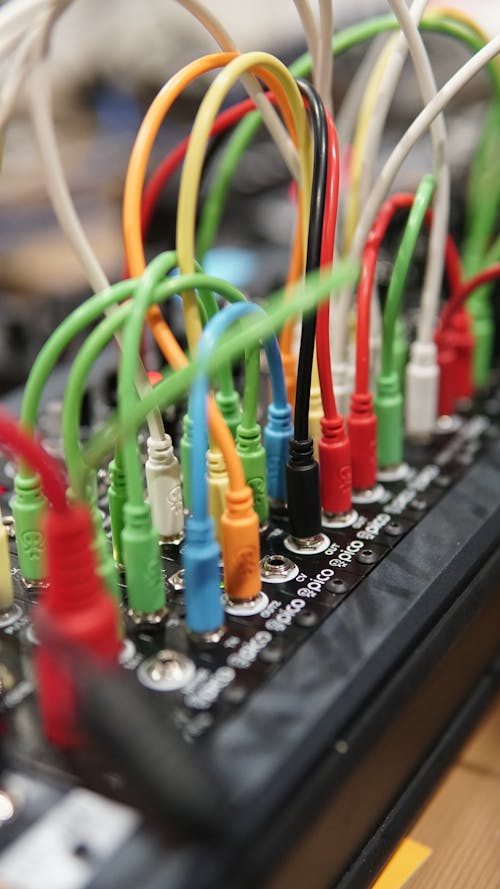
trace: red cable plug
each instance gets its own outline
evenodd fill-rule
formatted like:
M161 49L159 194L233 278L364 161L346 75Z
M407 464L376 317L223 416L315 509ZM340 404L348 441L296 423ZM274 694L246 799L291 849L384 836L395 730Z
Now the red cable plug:
M321 418L322 435L319 441L320 494L322 509L329 514L336 514L348 512L352 506L351 489L352 485L351 466L351 446L345 431L344 422L342 416L338 415L333 419Z
M471 397L474 391L473 374L473 356L475 341L471 328L470 317L466 309L463 307L454 313L451 323L452 329L452 338L455 357L454 377L455 395L455 400Z
M41 638L36 654L36 667L39 703L43 728L47 739L61 748L79 747L82 741L77 719L77 697L69 654L72 648L84 650L103 663L117 663L120 644L116 606L104 588L97 574L92 546L93 532L90 514L82 505L64 511L50 510L44 522L47 548L48 588L37 608L37 624Z
M454 377L456 358L455 351L453 347L453 333L448 329L441 329L435 332L435 340L437 347L437 361L440 373L439 378L439 388L438 411L439 416L447 415L450 416L454 413L455 405L455 384Z
M351 396L351 408L347 420L348 433L351 447L352 488L357 491L369 489L375 485L377 472L376 443L377 428L376 417L373 410L373 399L371 393L354 392Z

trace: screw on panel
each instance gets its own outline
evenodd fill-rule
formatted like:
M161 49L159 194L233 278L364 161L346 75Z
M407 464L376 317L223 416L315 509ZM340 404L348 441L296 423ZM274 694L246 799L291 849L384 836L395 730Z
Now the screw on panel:
M195 666L193 662L182 654L170 649L162 649L154 657L147 660L139 667L138 677L141 683L149 688L161 691L171 691L179 689L186 685L193 677L195 673Z

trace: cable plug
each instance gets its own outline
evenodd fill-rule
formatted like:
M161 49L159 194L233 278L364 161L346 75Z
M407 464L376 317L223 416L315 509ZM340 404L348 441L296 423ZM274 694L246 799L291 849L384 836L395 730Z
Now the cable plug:
M267 520L269 513L269 507L267 491L266 462L266 453L262 444L262 438L261 427L257 424L250 428L244 427L240 424L237 430L236 438L237 450L241 460L247 485L252 489L254 506L261 524Z
M321 425L321 421L323 417L323 407L320 387L319 382L314 383L314 375L310 390L310 399L308 419L308 428L310 437L313 441L314 451L313 451L315 460L318 460L319 454L319 442L322 432Z
M454 371L456 359L455 352L453 345L453 332L448 328L437 330L435 334L435 341L437 348L437 359L439 370L438 416L450 416L454 413L455 407L455 390Z
M12 505L12 512L15 520L16 542L19 565L22 577L29 582L39 582L45 577L45 535L43 527L43 521L47 508L47 502L42 492L38 476L34 473L26 476L18 473L15 478L14 485L15 494Z
M286 465L288 457L290 439L293 435L292 409L289 403L285 408L280 408L270 402L268 409L267 421L264 431L264 443L266 455L266 467L268 491L269 498L278 503L286 503Z
M204 635L212 634L222 628L224 617L221 598L219 559L220 561L220 548L215 539L213 520L209 517L203 520L198 520L191 516L186 519L185 541L182 552L185 588L186 623L188 628L192 633Z
M290 457L286 467L286 477L288 512L291 537L301 540L313 538L321 533L321 515L319 469L318 464L314 458L312 440L298 441L293 438L289 444L289 453Z
M184 506L189 512L191 509L191 473L190 469L191 465L192 437L192 421L188 411L183 415L182 426L183 430L180 442L180 459L182 474L182 483Z
M41 644L37 647L35 659L39 705L44 733L49 740L60 747L67 748L79 745L82 741L77 724L77 697L70 671L62 653L43 636L44 621L70 646L81 647L103 663L117 663L120 646L116 606L104 588L97 573L93 549L93 526L88 510L82 506L75 506L61 513L51 509L47 514L44 523L47 551L47 570L49 585L41 600L36 612L41 629Z
M111 528L113 554L115 562L119 565L123 565L124 561L122 545L122 535L124 524L124 510L127 498L126 483L125 473L123 468L119 450L116 450L114 459L109 463L109 469L110 485L108 491L108 498Z
M374 400L374 409L376 417L377 459L379 468L386 469L399 466L403 459L403 398L398 373L394 371L385 375L381 373L377 376L376 387L376 392Z
M337 363L333 362L333 378L335 382L335 397L338 413L344 417L348 415L350 395L352 391L352 381L349 376L348 370L349 366L347 362Z
M354 491L362 491L372 489L376 482L377 461L376 456L377 423L373 408L373 401L371 393L358 393L354 392L351 396L351 409L347 419L347 425L351 448L352 483Z
M226 497L226 509L221 519L222 541L222 551L224 570L224 585L227 598L232 602L242 603L251 601L259 596L261 587L260 568L260 545L258 516L253 507L253 495L250 487L246 486L237 492L228 489Z
M395 323L393 345L393 356L394 368L398 376L399 385L401 392L404 392L405 373L408 360L409 351L406 339L405 328L402 319L398 317Z
M14 595L13 588L13 583L11 571L11 563L7 530L2 520L2 516L0 511L0 612L4 612L12 608Z
M474 384L479 387L487 385L490 373L494 349L495 325L491 301L478 292L469 297L467 301L467 307L472 319L472 332L475 340L474 357Z
M473 370L473 357L475 341L471 328L470 317L466 309L463 307L453 313L451 321L453 344L455 355L455 396L457 400L470 398L474 393Z
M409 436L420 439L428 439L433 432L437 416L439 384L439 368L437 362L437 350L434 343L422 343L416 340L412 345L410 351L410 359L406 369L406 382L405 415L406 431Z
M322 437L319 442L319 467L321 502L322 510L332 516L349 512L352 507L352 484L350 443L345 431L344 421L342 415L338 414L334 419L321 418Z
M227 426L230 430L233 437L235 440L238 425L241 419L240 400L239 393L235 390L230 395L220 391L216 392L215 397L216 402Z
M138 617L158 616L165 612L165 590L162 573L158 534L153 527L150 508L148 504L136 506L126 502L124 513L125 524L122 534L122 541L129 607Z
M94 535L93 533L92 547L96 562L96 570L109 594L119 603L122 601L117 569L104 528L101 513L98 507L95 486L87 494L86 501L89 507ZM70 487L67 492L67 499L69 503L75 504L75 498Z
M214 522L215 533L217 540L221 541L221 519L226 507L226 496L229 485L229 480L226 467L222 453L217 449L209 448L207 456L207 471L208 505L210 514Z
M148 437L147 442L147 458L145 466L146 479L153 524L161 540L177 539L183 534L184 526L184 518L180 470L179 463L174 453L170 436L166 435L164 439Z
M122 601L117 568L103 524L103 517L97 503L97 473L93 472L89 477L90 481L87 485L85 501L90 511L94 533L92 546L96 561L97 572L111 596L119 603ZM69 487L66 493L66 499L69 504L78 505L73 490Z

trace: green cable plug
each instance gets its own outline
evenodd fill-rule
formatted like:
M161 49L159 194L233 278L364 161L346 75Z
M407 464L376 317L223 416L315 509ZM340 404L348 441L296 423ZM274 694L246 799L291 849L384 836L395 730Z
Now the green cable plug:
M118 577L117 569L102 522L102 517L97 504L93 497L90 506L92 519L94 530L94 539L93 548L95 553L97 564L97 572L110 594L117 603L121 603L121 594Z
M121 598L117 571L103 526L101 513L98 507L95 486L89 483L87 493L86 502L89 507L94 531L94 537L92 545L96 560L97 572L110 594L116 602L120 604ZM76 499L71 488L67 488L67 500L76 504Z
M102 516L97 504L97 476L95 472L89 476L85 501L89 507L94 531L94 537L92 545L96 560L97 572L113 599L119 603L121 599L118 577L116 566L111 554L110 546L103 527ZM67 501L76 504L77 500L71 487L67 489Z
M215 399L218 407L234 439L236 438L237 428L241 420L240 399L238 392L234 390L230 393L225 393L219 390L215 395Z
M409 353L404 324L401 318L398 317L395 324L393 346L393 356L394 368L398 377L401 392L404 392L405 382L405 371Z
M191 476L190 472L192 441L192 421L187 411L183 417L182 423L183 431L180 443L180 458L182 474L183 499L185 508L189 511L191 510Z
M494 347L495 326L491 301L478 290L467 300L467 308L470 313L472 321L472 329L475 340L473 367L474 381L477 387L487 385L491 369Z
M158 534L153 527L150 507L146 504L139 506L126 503L124 511L125 524L122 534L122 544L127 583L129 609L140 614L154 614L164 610L166 603L165 590L162 573L160 551Z
M383 469L399 466L403 458L403 397L397 372L393 372L386 375L380 373L377 378L376 385L376 393L374 399L374 408L377 419L377 458L378 466Z
M262 433L261 428L258 424L248 427L239 424L236 434L236 442L237 450L241 460L247 484L252 489L254 498L254 507L261 524L267 520L269 512L269 507L267 491L266 462L266 456L262 441Z
M19 565L22 576L25 580L35 582L41 581L45 575L45 539L42 527L42 520L47 507L47 503L41 489L38 476L34 474L24 474L18 473L15 478L14 486L15 494L12 506L12 511L15 521L16 541Z
M114 562L120 565L124 564L122 545L122 533L124 525L124 509L127 499L126 482L126 478L119 451L116 450L114 459L109 463L110 486L108 490L109 509L110 515L113 552Z

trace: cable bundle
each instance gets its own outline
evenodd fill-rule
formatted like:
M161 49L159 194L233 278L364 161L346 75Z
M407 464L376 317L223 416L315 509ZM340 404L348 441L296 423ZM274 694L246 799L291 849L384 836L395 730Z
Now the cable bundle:
M122 200L126 279L110 285L85 236L71 200L58 151L42 57L46 42L38 43L37 28L48 26L60 4L39 1L33 29L25 35L32 74L29 85L30 111L51 201L95 293L62 322L41 350L26 384L20 426L33 434L43 389L59 357L77 334L95 324L72 365L63 406L63 434L69 486L62 503L86 503L87 546L91 553L89 576L121 604L120 572L124 570L127 608L136 622L161 621L168 610L159 546L184 540L186 624L192 640L215 643L223 633L224 609L245 616L261 608L259 530L269 520L270 506L286 506L291 545L304 554L313 551L325 528L343 527L357 519L351 503L378 497L378 480L401 472L405 431L422 439L433 432L438 410L448 413L488 377L493 329L486 289L499 274L497 225L500 188L492 172L499 143L500 38L488 41L471 20L448 9L424 14L425 2L389 0L394 16L382 16L333 35L332 4L319 2L319 24L308 1L296 2L310 51L287 69L277 57L258 51L241 54L216 17L195 0L181 2L216 38L221 50L191 62L169 79L148 108L131 151ZM295 181L295 230L284 290L259 308L229 282L203 273L203 260L215 237L233 175L263 120ZM448 233L450 179L443 111L467 82L487 65L495 94L473 167L465 243L461 255ZM21 573L32 583L58 571L54 554L26 544L43 522L54 523L37 470L22 462L15 483L14 512ZM113 337L121 347L117 412L84 448L80 440L80 416L87 378L96 359ZM331 92L333 56L385 32L398 32L386 43L367 84L356 125L353 96L361 91L357 80L346 98L339 145ZM376 163L384 125L406 55L410 53L424 107L378 172ZM145 181L155 137L176 100L197 78L213 73L189 134ZM144 243L160 192L181 164L175 245L146 265ZM401 317L408 272L424 221L431 231L415 341L408 350ZM421 34L430 31L452 36L473 51L472 58L438 91ZM388 194L405 157L430 128L434 167L413 193ZM377 257L392 216L404 211L408 217L395 261L383 313L376 297ZM233 129L209 190L196 227L199 188L209 140ZM153 388L139 354L146 322L167 366ZM180 444L164 432L161 409L190 393ZM161 304L180 295L189 350L185 352L164 319ZM0 14L6 44L14 46L29 4L14 0ZM97 469L108 466L112 550L104 532L97 502ZM273 388L264 429L258 422L260 346L265 350ZM228 94L240 79L250 98L221 111ZM244 357L245 381L242 400L233 379L232 362ZM145 468L139 450L138 432L145 421L149 425ZM293 324L302 315L298 357L293 350ZM448 299L439 313L442 272L446 266ZM350 177L341 176L351 142ZM337 227L339 203L344 217L343 233ZM349 349L355 346L355 373L349 363Z

